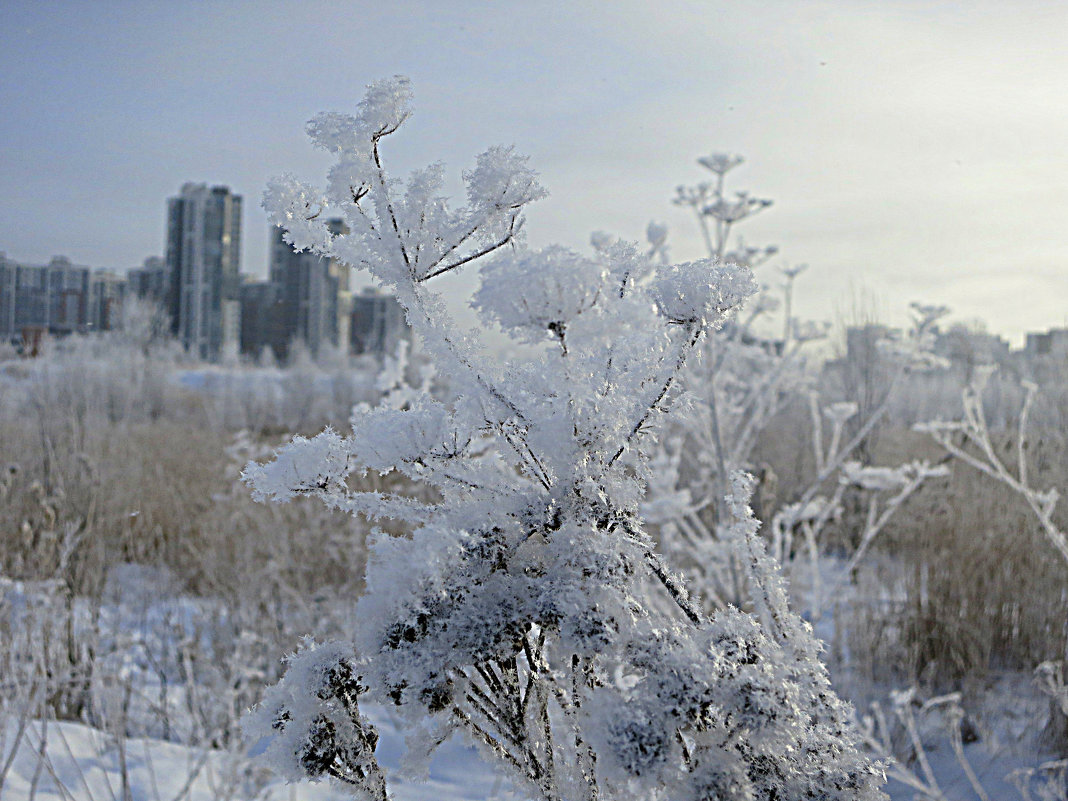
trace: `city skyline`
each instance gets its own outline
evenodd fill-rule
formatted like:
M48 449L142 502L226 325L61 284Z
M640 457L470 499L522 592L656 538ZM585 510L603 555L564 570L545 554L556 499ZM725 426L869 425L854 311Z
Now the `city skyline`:
M0 183L0 249L17 261L44 263L53 255L119 271L139 266L146 256L164 254L164 201L188 180L228 185L248 199L242 236L243 273L265 276L269 228L257 202L267 178L292 167L305 178L321 174L325 156L310 149L302 123L320 110L350 110L367 82L395 72L412 76L418 111L391 155L405 170L441 158L457 195L460 173L485 146L504 142L528 154L552 195L532 207L527 232L532 246L556 241L583 250L594 229L639 240L650 218L666 221L675 259L701 256L698 227L670 201L676 185L704 179L694 159L714 149L741 153L748 161L729 176L731 186L776 201L770 211L739 229L749 242L782 248L761 276L774 281L774 265L808 262L795 304L798 315L820 319L848 318L857 304L893 325L902 323L909 300L947 303L959 321L979 317L1019 346L1023 333L1067 324L1068 271L1064 266L1068 119L1068 58L1056 40L1068 21L1068 9L1049 3L975 4L966 9L943 3L669 3L652 15L638 3L619 3L609 16L593 5L404 3L388 7L356 2L342 15L333 3L228 5L185 17L162 5L61 3L45 6L9 3L2 43L4 117L0 129L10 153Z
M238 272L241 197L222 186L184 184L179 195L168 199L168 245L166 258L149 257L122 277L116 271L76 264L64 256L54 256L47 264L35 265L0 256L0 344L25 356L37 356L45 339L122 332L132 320L133 337L144 333L145 320L160 326L155 335L167 332L184 351L200 361L233 363L240 358L262 364L368 354L380 357L396 353L401 341L412 341L405 315L396 298L368 285L355 295L350 288L349 269L335 259L297 250L284 241L281 229L272 229L271 270L266 280ZM348 231L343 219L329 219L329 230L340 234Z

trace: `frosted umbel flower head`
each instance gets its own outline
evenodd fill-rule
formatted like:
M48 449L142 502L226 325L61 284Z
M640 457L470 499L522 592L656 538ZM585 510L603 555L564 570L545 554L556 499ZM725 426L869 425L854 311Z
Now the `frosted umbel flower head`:
M508 218L511 213L520 210L527 204L545 197L547 193L538 181L536 172L529 167L527 157L517 154L513 147L498 147L489 149L477 157L476 168L463 174L467 189L468 202L471 209L497 220L498 225Z
M652 294L662 314L670 321L677 324L692 324L704 327L718 327L734 309L756 292L757 286L750 272L732 265L721 265L709 260L700 260L676 265L661 271L652 287Z
M349 115L337 112L325 112L317 115L306 125L306 132L316 146L333 153L370 153L370 143L396 131L411 115L412 94L409 80L401 75L377 81L368 86L366 95L359 104L356 115Z
M699 164L717 175L721 176L735 167L743 163L744 158L737 154L717 153L713 153L707 156L702 157L697 160Z
M571 250L558 246L552 246L543 250L508 256L489 263L481 271L482 285L474 300L475 304L507 330L516 332L525 339L536 339L543 335L559 330L584 312L593 308L602 292L607 292L608 271L602 265Z

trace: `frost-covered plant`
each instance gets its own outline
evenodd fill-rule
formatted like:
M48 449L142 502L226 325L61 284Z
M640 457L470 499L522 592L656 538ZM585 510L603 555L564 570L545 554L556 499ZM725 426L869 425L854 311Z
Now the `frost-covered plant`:
M258 497L286 501L305 494L376 521L405 522L406 534L377 533L372 542L364 595L358 600L354 652L311 650L293 660L291 672L251 718L251 732L271 739L268 748L288 773L339 775L362 798L383 798L382 772L373 758L374 730L358 713L356 695L395 706L409 729L409 763L417 769L452 732L461 731L541 798L881 799L879 770L857 752L846 706L831 693L810 628L788 609L776 566L755 536L745 479L736 479L729 540L754 592L754 615L731 609L708 618L645 534L639 506L650 471L654 428L669 411L686 357L755 290L748 269L709 259L658 268L636 245L605 241L588 257L557 246L534 252L519 247L523 208L545 194L525 159L508 148L490 148L466 174L467 206L454 211L442 196L443 169L438 165L413 173L405 188L385 173L379 145L411 115L409 82L396 78L372 84L355 115L321 114L308 125L313 141L337 155L325 193L289 177L271 183L264 206L294 244L366 269L396 294L427 351L458 393L449 403L425 395L354 412L350 435L327 430L313 439L296 438L267 465L250 464L244 475ZM435 279L477 261L483 282L472 303L483 318L533 348L529 359L494 365L474 334L457 330L431 286ZM367 473L398 474L431 490L425 493L354 491L348 478ZM326 213L345 215L351 234L333 235L323 223Z
M821 612L821 531L840 512L843 493L850 487L869 495L869 514L854 557L859 558L901 503L929 477L941 474L922 462L896 468L859 467L866 480L858 482L839 472L854 457L887 410L891 392L862 414L860 400L852 397L825 405L812 387L814 373L807 366L806 345L825 336L825 328L814 323L802 324L791 316L794 285L806 264L782 267L781 299L767 288L751 300L736 320L705 338L700 346L700 358L689 361L683 379L690 403L685 413L673 416L657 457L658 471L646 504L646 512L659 527L661 545L669 556L685 567L709 609L746 602L744 579L718 532L730 519L724 499L728 478L735 469L758 471L756 451L784 411L807 394L811 413L812 471L794 491L773 499L774 472L767 470L762 512L771 519L771 553L790 569L792 560L807 552L810 612L815 620ZM734 225L772 204L743 193L727 196L724 175L743 162L739 155L713 154L697 160L716 177L692 187L678 187L675 203L691 208L698 219L710 257L757 267L779 251L774 247L758 248L730 240ZM908 336L882 346L894 368L891 390L908 368L929 364L932 326L945 309L915 306L916 324ZM871 477L883 473L901 478L901 492L876 516L876 492ZM783 307L781 339L757 334L769 330L769 316ZM665 233L654 226L649 238L654 252L664 248ZM793 548L795 535L804 547Z
M1055 521L1056 506L1061 494L1055 486L1040 490L1036 488L1030 474L1028 454L1030 417L1039 387L1031 381L1022 381L1024 396L1016 422L1015 442L1009 442L1013 447L1016 465L1014 471L999 453L991 433L983 398L984 389L997 368L987 364L976 369L972 379L962 392L962 414L960 419L947 421L938 420L917 424L915 429L928 435L953 458L1005 486L1026 503L1048 541L1068 564L1068 532ZM1050 695L1050 720L1047 730L1047 737L1062 747L1068 728L1068 703L1062 680L1060 697L1050 689L1057 685L1050 682L1052 660L1039 664L1040 687Z
M736 468L747 463L758 434L802 379L799 340L776 344L754 334L754 326L780 307L778 299L765 287L747 306L742 318L727 325L701 342L701 358L690 362L684 378L693 400L687 415L675 417L673 437L665 442L681 449L680 469L692 501L690 518L698 526L701 510L711 510L714 525L727 521L724 499L729 475ZM729 250L733 225L771 206L771 200L757 199L742 191L730 198L725 191L725 174L743 162L742 156L714 153L697 161L715 175L714 180L677 188L674 204L691 208L699 222L709 258L755 268L778 252L777 247L756 248L739 241ZM799 270L785 270L787 299ZM666 234L657 229L659 245L650 238L654 248L662 247Z
M996 786L991 769L997 749L984 751L977 743L971 750L965 746L978 740L978 733L962 705L962 694L958 691L925 699L916 687L889 692L888 705L874 701L858 723L866 746L885 760L889 778L916 792L915 798L927 801L953 801L962 797L963 783L967 782L971 790L967 797L987 801L1010 798L1003 792L993 796ZM1021 801L1067 801L1065 779L1068 772L1068 759L1042 760L1036 752L1024 757L1031 766L1017 768L1004 777L1005 783L1014 786ZM1041 677L1044 669L1041 665L1038 673Z
M861 717L860 726L867 747L888 762L888 775L893 779L917 791L917 797L934 801L948 801L938 780L940 764L931 762L928 752L932 751L921 732L920 720L929 717L937 718L947 735L956 761L980 801L991 801L965 752L963 723L965 719L960 693L953 693L924 700L920 699L915 687L891 692L889 701L894 715L893 719L888 718L881 703L871 703L870 712ZM904 747L895 747L895 734L903 735ZM902 750L907 756L899 755Z
M1041 691L1051 699L1058 707L1062 715L1068 718L1068 683L1065 676L1065 666L1063 662L1055 661L1047 661L1040 664L1035 671L1035 680Z
M915 429L927 434L954 458L1008 487L1025 501L1037 520L1050 543L1068 563L1068 534L1057 525L1054 514L1060 495L1056 486L1039 491L1031 483L1027 456L1030 414L1039 386L1029 381L1022 382L1025 395L1016 424L1015 473L1006 465L993 444L983 402L983 392L996 367L989 365L976 369L972 380L962 391L962 419L949 421L935 420L916 425Z

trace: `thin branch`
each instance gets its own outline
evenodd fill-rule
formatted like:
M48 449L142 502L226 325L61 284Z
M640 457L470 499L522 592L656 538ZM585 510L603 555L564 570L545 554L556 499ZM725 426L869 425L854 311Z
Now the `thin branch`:
M871 498L866 526L861 541L846 566L837 576L826 593L826 598L833 598L845 579L852 574L864 556L871 543L886 525L896 511L923 483L927 476L921 471L903 487L896 496L888 502L880 515L876 519L876 496ZM817 608L814 612L814 622L819 621L822 611Z
M808 504L819 490L822 485L841 465L849 454L853 452L874 428L878 422L888 410L890 401L897 383L904 372L903 367L895 375L880 406L876 408L866 422L838 453L830 455L824 467L809 486L802 494L798 502L802 507Z
M377 170L377 175L380 187L386 202L386 206L390 221L404 262L410 272L413 267L409 259L394 211L392 200L385 181L385 175L380 158L378 146L378 141L384 133L374 137L372 149L373 157ZM386 133L392 133L392 129Z
M449 246L428 266L428 270L432 270L438 266L444 259L462 245L463 243L477 232L481 224L476 221L468 231L460 236L453 244Z
M502 757L522 773L528 772L516 757L509 751L496 739L475 722L469 715L454 704L452 711L453 715L464 725L470 728L493 752Z
M682 369L689 353L696 344L703 332L699 327L693 325L689 342L681 349L671 372L656 396L633 426L618 449L605 465L601 472L601 476L612 466L625 451L627 446L639 432L654 412L659 408L661 403L665 399Z
M432 270L420 278L416 279L417 283L421 283L448 272L487 255L508 244L514 237L518 214L514 214L512 218L507 234L500 240L445 266Z

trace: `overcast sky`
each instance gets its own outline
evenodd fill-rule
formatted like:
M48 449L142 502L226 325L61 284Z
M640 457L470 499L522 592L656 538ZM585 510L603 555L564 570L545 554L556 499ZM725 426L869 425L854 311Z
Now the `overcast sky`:
M302 124L319 110L351 110L372 79L400 72L413 78L417 114L389 144L397 171L442 159L457 177L488 144L513 144L530 155L552 195L531 210L527 234L535 246L557 241L583 249L593 229L640 239L650 218L670 224L673 257L694 259L702 252L696 224L670 202L675 186L705 178L693 159L715 149L743 153L748 161L730 175L733 187L775 200L775 206L740 229L750 243L779 245L783 263L808 262L795 307L804 316L833 320L864 310L898 323L909 300L947 303L958 320L980 318L1016 342L1024 332L1068 323L1068 2L1050 2L654 2L363 2L23 2L0 0L0 249L15 260L38 264L59 253L90 266L125 270L164 250L165 202L186 180L228 185L245 197L243 271L266 272L267 222L258 202L267 177L287 170L320 181L327 158L307 144Z

